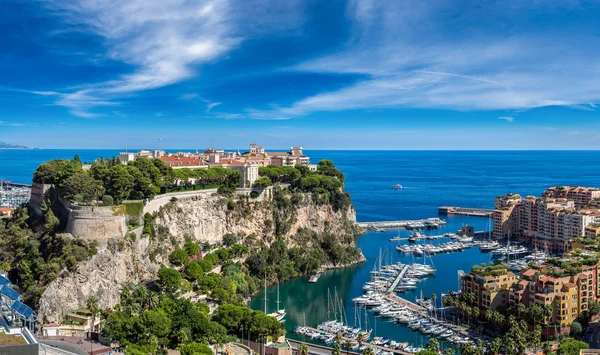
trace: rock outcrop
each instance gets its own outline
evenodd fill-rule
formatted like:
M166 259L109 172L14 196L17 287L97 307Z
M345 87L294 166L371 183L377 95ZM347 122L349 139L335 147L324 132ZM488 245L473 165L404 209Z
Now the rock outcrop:
M271 244L278 235L286 239L291 246L297 243L292 237L301 229L306 229L319 234L326 232L340 236L340 240L353 240L347 237L356 235L359 230L356 224L355 209L351 206L343 211L335 211L330 204L315 204L310 194L296 194L291 198L287 198L283 207L272 198L272 190L268 190L256 200L242 194L230 199L218 195L200 194L172 200L155 213L155 225L158 236L152 240L138 236L134 241L129 235L122 239L112 239L108 241L107 248L101 250L90 260L79 265L78 270L70 275L61 277L50 284L41 297L38 312L41 320L52 322L60 321L64 312L85 306L88 297L95 297L102 308L112 307L118 303L122 287L126 284L135 284L155 280L160 265L167 262L167 255L176 247L182 245L186 237L190 237L200 243L220 243L226 234L233 233L242 236L253 235L263 243Z

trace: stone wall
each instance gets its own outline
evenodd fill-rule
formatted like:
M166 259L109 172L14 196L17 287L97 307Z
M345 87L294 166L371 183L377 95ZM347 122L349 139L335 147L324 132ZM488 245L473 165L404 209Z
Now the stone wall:
M98 241L100 245L104 245L109 238L122 238L127 232L126 217L122 215L114 215L113 211L110 207L88 206L78 206L72 205L70 208L70 214L65 232L69 233L78 238L84 238Z

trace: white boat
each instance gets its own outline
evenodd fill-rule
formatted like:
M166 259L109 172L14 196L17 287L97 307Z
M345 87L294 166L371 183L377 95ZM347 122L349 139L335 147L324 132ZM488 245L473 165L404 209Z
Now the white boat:
M399 184L394 184L396 185L392 185L392 189L402 189L403 187L403 186Z
M279 294L279 284L278 282L277 289L277 305L278 309L274 312L266 315L274 317L280 322L283 322L286 315L287 314L284 308L280 308L279 306L281 302L280 303ZM265 284L265 314L266 312L266 282Z

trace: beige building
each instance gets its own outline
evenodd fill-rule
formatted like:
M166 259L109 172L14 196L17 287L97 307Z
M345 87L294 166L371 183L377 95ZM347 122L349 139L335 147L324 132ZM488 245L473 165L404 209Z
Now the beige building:
M494 203L494 209L492 216L494 228L493 229L493 236L497 239L506 238L517 233L519 229L518 212L517 206L521 203L522 199L520 195L511 193L503 196L496 197Z

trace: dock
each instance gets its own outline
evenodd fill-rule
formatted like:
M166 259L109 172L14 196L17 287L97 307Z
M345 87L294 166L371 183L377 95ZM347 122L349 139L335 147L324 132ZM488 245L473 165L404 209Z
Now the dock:
M364 344L369 346L370 347L397 354L404 355L411 355L408 352L400 350L385 347L365 342ZM336 336L336 334L328 332L314 328L306 326L306 328L314 332L317 332L322 334L326 334L332 336ZM351 338L343 337L342 336L343 341L347 340L353 342L357 341L356 340Z
M485 217L491 217L493 213L493 209L475 208L470 208L447 206L442 206L438 208L438 215L459 215L464 216Z
M409 268L409 265L404 265L402 269L398 274L395 279L390 286L387 291L389 293L393 293L395 289L398 285L399 283L402 279Z
M423 307L398 296L394 293L390 293L383 296L387 299L392 302L399 304L404 305L409 309L416 312L423 313L423 314L427 313L427 310Z
M403 229L411 229L410 225L423 225L427 228L437 228L442 225L446 225L446 221L442 220L438 218L426 218L428 219L414 220L386 221L370 222L359 222L357 223L359 226L368 230L380 230Z

